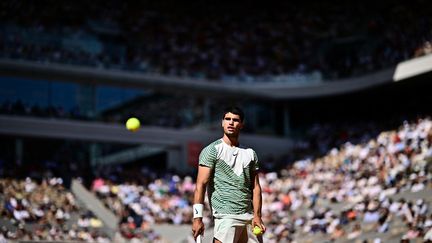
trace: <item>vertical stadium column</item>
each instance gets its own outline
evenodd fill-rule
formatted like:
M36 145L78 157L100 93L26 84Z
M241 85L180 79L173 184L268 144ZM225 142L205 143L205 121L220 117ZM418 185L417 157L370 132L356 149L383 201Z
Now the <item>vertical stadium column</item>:
M18 138L16 139L15 140L15 163L19 164L22 163L23 155L23 143L22 139Z
M290 115L290 113L289 104L284 104L283 107L283 128L284 136L288 137L289 136L291 135Z
M96 88L94 84L81 84L78 89L77 96L77 102L80 110L83 115L88 118L94 118L96 115Z
M211 102L209 98L204 98L203 103L203 119L205 123L206 124L212 123L211 122L211 112L210 110Z
M255 129L258 127L259 121L258 123L259 115L259 109L257 105L252 105L250 106L246 106L244 110L246 114L246 118L247 117L245 121L247 126L251 128L251 129Z
M89 159L91 166L92 167L94 168L101 165L101 164L98 163L98 159L100 156L100 145L94 142L93 142L89 144Z

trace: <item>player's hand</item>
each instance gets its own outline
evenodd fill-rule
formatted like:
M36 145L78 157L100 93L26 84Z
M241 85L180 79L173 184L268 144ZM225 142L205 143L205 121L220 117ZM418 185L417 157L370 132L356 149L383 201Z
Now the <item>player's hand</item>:
M266 231L266 228L263 222L262 221L261 217L255 216L252 221L252 228L254 228L256 226L260 227L263 233Z
M202 223L202 218L196 218L194 219L193 220L192 229L192 233L195 240L197 239L198 235L203 235L204 233L205 227L203 221Z

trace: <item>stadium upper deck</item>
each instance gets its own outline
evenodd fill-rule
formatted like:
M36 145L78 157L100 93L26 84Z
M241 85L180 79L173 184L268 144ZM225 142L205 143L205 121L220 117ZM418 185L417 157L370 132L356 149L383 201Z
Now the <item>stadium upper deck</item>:
M432 39L430 19L432 8L426 1L415 0L408 3L400 1L358 2L275 4L260 6L249 6L247 11L242 3L226 5L216 4L205 6L199 3L183 3L181 7L167 0L162 3L137 3L110 1L75 1L67 4L51 1L18 3L14 1L1 1L1 21L0 56L4 58L30 60L39 62L72 64L112 69L132 70L141 72L229 81L283 81L287 82L331 80L354 76L385 68L414 56L430 52L426 43Z

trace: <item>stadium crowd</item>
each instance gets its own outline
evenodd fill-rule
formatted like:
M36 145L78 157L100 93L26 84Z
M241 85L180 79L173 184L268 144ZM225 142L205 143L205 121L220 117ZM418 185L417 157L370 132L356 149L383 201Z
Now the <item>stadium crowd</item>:
M78 205L74 195L64 187L62 178L57 177L45 178L39 182L28 177L24 180L15 178L6 178L0 178L0 209L1 221L0 242L7 242L7 240L31 240L38 241L42 240L55 241L109 242L110 238L99 229L103 226L103 223L91 213Z
M268 229L265 235L266 242L288 242L301 239L313 241L315 236L331 241L337 239L358 240L367 235L373 234L383 242L392 237L398 237L402 240L417 239L431 240L432 229L431 198L429 193L432 188L430 164L432 156L432 121L429 117L410 123L404 122L398 130L383 131L377 134L375 129L364 128L372 133L364 134L356 139L355 133L348 133L334 143L329 142L323 150L328 152L323 156L307 157L283 168L264 169L260 176L263 192L263 213ZM93 181L91 189L109 209L120 218L119 231L123 239L134 241L144 240L161 241L160 237L153 229L153 225L162 223L178 224L191 224L191 204L194 187L193 177L187 176L181 177L167 172L161 175L147 169L132 172L113 167L98 171L102 175ZM107 242L109 238L96 229L101 226L101 222L89 213L79 208L73 195L63 187L63 179L50 176L41 179L39 183L32 179L9 179L10 175L0 180L2 222L11 228L2 227L1 237L8 239L27 239L76 240ZM206 223L209 224L210 210L206 210ZM261 159L261 165L265 168L266 159ZM317 131L317 138L322 135ZM314 146L312 143L303 146Z
M32 105L26 103L19 99L12 101L5 101L0 104L0 114L14 115L25 116L48 117L55 118L59 118L86 119L84 115L80 114L80 112L78 108L71 109L70 111L65 110L62 106L41 106L36 104Z
M84 184L92 179L90 168L80 162L80 158L84 157L83 153L86 149L86 145L79 142L61 142L57 141L50 143L28 140L24 140L22 144L26 149L25 155L20 159L14 157L6 139L2 137L0 145L1 150L0 165L0 242L7 242L19 240L29 240L40 241L44 240L62 242L78 241L83 242L164 242L157 233L150 229L142 232L138 235L134 235L121 228L112 231L81 202L71 191L71 179L76 178ZM48 146L51 151L47 152Z
M144 72L214 80L237 81L289 81L292 76L299 80L307 76L307 80L338 79L366 73L384 68L418 55L419 48L432 39L430 14L432 10L425 1L417 0L413 2L391 1L328 4L319 2L275 3L262 6L251 4L245 9L243 3L233 3L229 5L189 3L179 7L169 1L158 3L136 3L112 1L107 2L95 1L76 1L65 4L54 1L43 1L46 3L23 3L9 0L0 2L0 7L5 10L0 13L1 26L0 37L0 54L2 58L31 60L43 63L62 63L112 69L132 70Z
M382 132L377 136L363 143L353 144L348 142L337 148L330 149L326 155L315 159L300 160L277 172L270 172L259 174L263 189L263 215L269 229L264 236L266 242L289 242L293 240L308 239L315 234L328 240L345 239L352 240L359 239L362 234L377 233L377 237L383 242L390 237L399 237L404 240L417 239L431 240L432 229L431 198L428 194L414 195L416 193L432 189L432 176L429 163L432 157L432 121L428 118L418 120L412 124L405 122L398 130ZM111 176L111 178L98 178L94 181L92 189L116 215L122 215L122 222L138 227L146 227L151 223L191 224L191 200L194 187L192 178L167 174L162 178L143 170L142 176L126 182L121 179L134 177Z
M313 233L322 233L332 238L360 236L358 232L367 230L383 233L391 230L397 219L401 220L405 225L403 238L412 238L423 237L429 231L429 238L431 233L430 195L426 195L426 200L418 197L415 201L402 198L398 200L391 199L396 195L408 195L431 187L431 175L429 163L432 156L432 120L424 119L412 124L405 123L398 131L389 131L383 132L376 138L366 143L354 145L349 142L339 148L331 149L326 156L313 160L304 160L296 162L291 168L284 170L279 174L271 173L263 175L264 191L264 210L267 220L275 227L270 227L268 237L275 237L275 242L281 242L293 232L300 234ZM334 210L337 204L340 210ZM286 223L281 226L280 222Z
M295 150L289 153L298 153L297 156L287 156L276 162L266 158L261 159L262 174L261 179L264 190L264 212L270 225L266 240L279 242L311 234L323 234L331 239L342 236L348 239L362 232L403 232L405 238L414 237L427 237L430 232L430 197L412 198L410 194L431 188L431 175L429 163L432 152L431 119L418 119L413 123L404 122L398 131L380 132L395 122L387 124L370 123L348 124L318 124L309 129L307 139L297 142ZM181 177L168 173L158 175L148 170L142 170L137 174L99 173L106 176L97 178L93 183L92 189L110 210L120 217L119 231L125 239L146 239L159 240L160 236L153 231L152 225L161 223L180 224L189 224L191 219L191 200L194 186L192 177ZM76 221L75 229L83 229L92 220L88 217ZM18 229L28 221L17 222L13 211L9 211L10 220ZM34 223L34 217L28 209L16 214L19 218L21 213ZM2 214L7 214L7 199L3 198L4 204ZM11 183L27 185L27 179ZM2 232L10 238L17 237L13 233ZM71 153L61 147L62 156ZM77 168L67 169L77 176ZM294 160L299 160L290 167L285 166ZM76 168L73 161L66 164ZM125 177L134 180L124 181ZM2 195L15 195L7 192ZM14 192L18 195L23 195L18 191ZM44 228L46 233L49 228Z
M0 171L0 242L7 242L17 240L49 241L62 242L116 242L130 243L137 242L167 242L150 227L143 227L136 230L131 230L131 224L120 224L118 229L112 232L104 226L103 222L84 206L71 191L67 181L63 178L54 176L60 173L58 169L53 168L28 166L16 165L16 169L7 169L1 162ZM73 169L69 172L84 183L88 175L84 173L75 173ZM58 162L49 161L50 164L58 164ZM23 175L27 175L26 179L22 179Z

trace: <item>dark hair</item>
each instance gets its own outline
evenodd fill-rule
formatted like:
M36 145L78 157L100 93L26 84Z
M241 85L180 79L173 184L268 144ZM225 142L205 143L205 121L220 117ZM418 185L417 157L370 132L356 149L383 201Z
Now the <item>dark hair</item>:
M231 107L226 107L224 110L222 119L224 119L226 114L228 113L232 113L233 114L241 116L240 117L240 119L243 123L244 117L244 113L242 109L236 106L229 106Z

